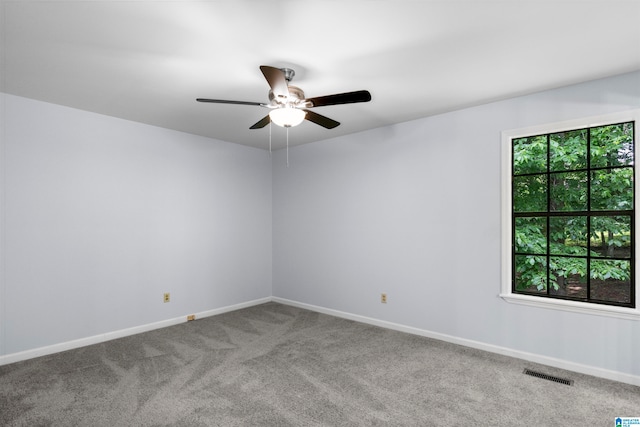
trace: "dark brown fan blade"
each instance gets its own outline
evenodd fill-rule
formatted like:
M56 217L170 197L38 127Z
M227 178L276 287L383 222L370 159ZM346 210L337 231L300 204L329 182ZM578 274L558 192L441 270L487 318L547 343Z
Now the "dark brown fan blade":
M272 91L276 98L287 98L289 94L287 82L283 71L277 68L262 65L260 69L268 82L270 86Z
M340 125L340 123L334 120L327 117L305 109L306 114L305 119L328 129L332 129Z
M236 101L230 100L209 99L203 98L198 98L195 100L199 102L214 103L231 104L242 105L263 106L267 106L267 104L255 102Z
M369 102L371 99L371 95L367 90L357 91L337 94L305 99L312 104L310 107L315 107L333 105L354 103L365 102Z
M250 129L259 129L264 127L271 122L269 114L262 119L250 127Z

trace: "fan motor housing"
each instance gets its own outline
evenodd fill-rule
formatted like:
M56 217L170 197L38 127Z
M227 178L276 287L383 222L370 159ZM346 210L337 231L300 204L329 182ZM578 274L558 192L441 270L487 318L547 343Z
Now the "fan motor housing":
M304 100L305 96L304 92L299 87L289 85L288 88L289 94L289 98L285 99L278 98L274 95L272 90L269 91L269 99L271 103L275 105L282 104L289 104L294 103L294 104L298 101Z

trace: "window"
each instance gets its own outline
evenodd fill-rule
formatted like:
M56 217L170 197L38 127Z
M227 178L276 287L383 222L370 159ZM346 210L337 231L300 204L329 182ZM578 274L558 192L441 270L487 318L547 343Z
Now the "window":
M513 131L503 132L503 254L503 280L501 296L510 301L582 311L639 316L636 283L635 252L635 143L639 113L635 111L611 116Z

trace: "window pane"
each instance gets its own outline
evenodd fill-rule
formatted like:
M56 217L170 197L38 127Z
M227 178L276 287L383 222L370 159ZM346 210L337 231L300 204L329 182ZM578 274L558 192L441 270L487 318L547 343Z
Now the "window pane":
M550 175L551 182L550 189L551 194L550 203L550 211L586 211L587 207L587 172L570 172L568 173L555 173Z
M533 175L531 176L522 176L513 178L513 198L514 212L547 212L547 188L546 175Z
M550 171L555 171L585 169L587 166L587 128L579 130L555 133L550 135Z
M587 258L559 257L550 257L549 277L550 283L550 295L563 296L571 298L576 298L587 299L587 286L586 282L587 262Z
M591 129L591 168L627 165L633 165L634 161L633 142L633 123L628 123L606 126L596 127Z
M546 254L547 250L546 225L546 218L534 217L528 217L524 218L515 218L515 249L516 253L536 254Z
M550 217L550 253L557 255L587 255L587 217Z
M601 260L593 259L591 262L591 298L603 301L623 303L631 304L631 270L630 261L610 260Z
M514 174L517 175L521 174L547 172L547 140L546 135L513 139L513 156Z
M516 291L542 293L546 293L547 280L546 277L546 256L521 255L515 255L515 287Z
M633 209L633 170L630 168L622 168L618 169L605 169L592 172L591 191L591 210L628 210Z
M590 243L590 248L592 252L592 256L624 258L631 258L631 216L597 216L591 218Z

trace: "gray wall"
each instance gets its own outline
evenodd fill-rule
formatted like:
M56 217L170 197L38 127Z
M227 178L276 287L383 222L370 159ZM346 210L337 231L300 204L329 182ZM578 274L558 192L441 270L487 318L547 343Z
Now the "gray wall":
M8 95L2 95L3 112L2 255L3 274L0 286L0 356L142 325L271 296L271 158L264 151ZM171 292L171 303L163 304L163 292Z
M631 109L640 107L640 72L493 103L298 147L290 151L290 168L284 168L283 151L274 156L273 232L274 236L273 296L509 349L640 376L640 321L600 317L510 304L499 298L501 258L500 245L501 223L501 131L511 129ZM388 293L388 304L380 304L380 292Z

